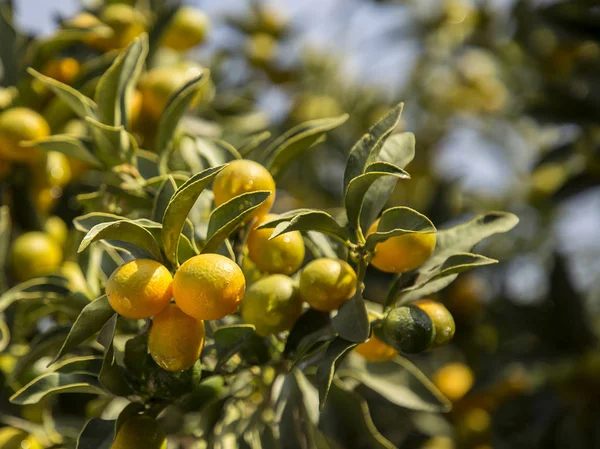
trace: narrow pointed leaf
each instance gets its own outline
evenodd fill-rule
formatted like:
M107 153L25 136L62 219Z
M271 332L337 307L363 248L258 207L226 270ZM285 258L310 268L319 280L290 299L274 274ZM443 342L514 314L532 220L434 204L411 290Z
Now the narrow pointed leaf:
M295 211L290 211L284 215L280 215L271 220L265 221L257 229L272 228L276 228L270 238L271 239L288 232L295 231L317 231L327 234L344 242L349 238L346 228L340 226L332 216L323 211L306 209Z
M340 337L337 337L329 343L324 357L319 363L316 373L316 379L319 392L319 397L320 409L323 410L334 376L338 366L344 357L352 349L358 344L347 340Z
M101 163L94 155L91 149L92 143L86 138L78 138L68 135L54 135L43 139L35 140L21 143L21 145L35 147L47 151L54 151L62 153L68 157L82 161L94 167L101 167Z
M407 207L395 207L386 210L382 215L376 232L369 235L366 241L366 249L372 251L378 243L384 242L390 238L406 234L415 233L436 233L436 228L426 216L414 210Z
M361 293L357 291L357 293L340 307L338 313L332 320L334 328L339 335L346 340L357 343L361 343L365 341L369 338L370 328L366 304Z
M88 374L74 373L48 373L40 376L33 380L18 391L10 398L11 402L18 405L23 405L36 404L44 398L50 395L64 393L83 393L105 395L107 394L100 384L96 376Z

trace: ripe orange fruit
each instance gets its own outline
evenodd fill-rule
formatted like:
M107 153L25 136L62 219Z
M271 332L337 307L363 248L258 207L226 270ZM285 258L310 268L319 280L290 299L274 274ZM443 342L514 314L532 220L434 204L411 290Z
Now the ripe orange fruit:
M50 274L58 269L63 257L63 253L60 245L51 237L47 234L42 232L28 232L21 235L14 241L10 250L10 258L12 271L16 280L20 282L39 276Z
M155 449L167 449L167 439L163 429L157 421L150 417L146 416L133 416L125 421L125 422L119 429L115 439L109 449L130 449L134 448Z
M162 37L161 44L172 49L180 51L187 50L203 42L209 30L209 19L203 12L195 8L187 7L181 7L176 13L167 27Z
M235 262L228 258L217 254L202 254L189 259L176 270L173 282L173 295L177 304L183 312L197 319L204 320L217 320L235 312L244 295L246 284L242 270Z
M112 273L106 285L106 294L111 307L119 314L125 317L133 319L141 319L150 317L162 311L168 304L172 297L172 285L173 279L168 269L158 262L148 259L135 259L120 266Z
M291 329L302 312L302 302L298 294L296 285L292 279L285 275L275 274L266 277L257 281L248 288L241 305L241 315L245 322L254 325L258 334L263 336Z
M213 189L215 205L219 206L224 203L241 194L251 192L262 190L268 190L272 192L265 202L252 213L250 218L262 216L267 214L271 208L275 199L275 193L276 189L274 180L268 170L259 163L249 160L236 160L229 163L215 178L213 185Z
M393 237L376 245L374 255L370 263L381 271L392 273L400 273L410 271L422 265L431 255L435 249L436 241L436 233L411 233ZM367 235L377 231L379 220L377 220L368 231Z
M455 322L452 316L446 307L442 304L438 302L430 300L420 300L412 303L414 305L425 311L432 321L436 330L434 342L431 348L437 348L445 345L451 341L455 333Z
M76 59L68 57L67 58L53 59L47 62L40 71L45 75L66 84L70 84L77 76L80 70L80 64Z
M299 291L302 299L310 305L313 309L321 311L330 311L338 308L345 302L353 296L356 290L357 277L355 271L351 266L341 259L319 258L309 263L303 270L300 276L299 287Z
M467 365L457 362L447 364L438 370L432 377L433 382L440 391L449 399L454 402L459 400L466 395L473 385L474 381L474 376L472 371Z
M305 254L305 246L301 233L297 231L288 232L271 240L269 238L273 232L273 228L256 230L256 227L262 223L276 217L276 214L267 214L257 220L247 239L248 253L250 258L261 271L268 273L277 273L289 275L295 272L301 267Z
M11 108L0 113L0 157L7 160L18 161L31 161L39 158L42 153L37 148L20 146L20 142L44 138L50 136L50 128L46 120L38 113L28 108L22 107Z
M160 367L168 371L174 372L189 369L199 358L205 342L205 329L203 321L194 318L186 314L175 304L171 303L153 318L149 337L148 346L151 356Z

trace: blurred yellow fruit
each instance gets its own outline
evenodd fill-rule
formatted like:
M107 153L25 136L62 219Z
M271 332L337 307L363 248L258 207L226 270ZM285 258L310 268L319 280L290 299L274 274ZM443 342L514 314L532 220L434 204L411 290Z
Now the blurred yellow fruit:
M279 47L277 40L267 33L257 33L251 36L250 36L246 44L246 54L250 62L254 65L260 67L266 67L274 60L278 53Z
M52 273L57 270L62 260L63 255L62 250L59 244L47 234L42 232L28 232L16 238L10 249L10 257L12 272L16 280L21 282L31 278Z
M46 221L44 225L44 231L52 238L63 248L67 240L68 234L68 229L66 224L60 217L56 216L50 216Z
M42 153L37 148L21 146L19 142L45 138L50 135L50 128L46 120L38 113L28 108L21 107L11 108L0 113L0 157L10 161L31 161L39 158Z
M175 304L171 303L153 318L149 337L148 346L151 356L160 367L168 371L174 372L189 369L199 358L203 348L205 339L205 329L203 321L192 317L186 314Z
M290 116L294 121L299 123L311 120L327 118L338 116L342 114L343 110L338 101L333 97L325 95L301 94L295 101L290 112Z
M112 273L106 285L106 294L111 307L119 314L125 317L133 319L141 319L150 317L162 311L168 304L172 297L172 283L173 279L168 269L158 262L148 259L135 259L120 266Z
M12 427L2 427L0 430L0 448L5 449L42 449L41 444L33 436L29 435L23 430Z
M183 312L197 319L204 320L213 320L222 318L235 312L244 295L246 285L242 270L235 262L228 258L217 254L202 254L191 258L181 265L175 274L173 282L173 295L177 304Z
M301 267L305 254L305 247L302 235L299 231L288 232L273 239L269 240L269 238L273 232L273 228L263 229L255 229L263 222L276 218L276 214L267 214L257 220L247 239L248 253L250 258L261 271L272 274L276 273L289 275L295 272Z
M175 50L182 51L187 50L203 42L209 30L210 25L208 17L201 11L195 8L189 7L182 7L176 13L166 28L161 41L162 45Z
M431 255L435 249L436 241L436 233L412 233L393 237L376 245L371 264L382 271L390 273L400 273L410 271L422 265ZM368 235L377 231L379 219L371 227L366 235Z
M103 38L96 38L92 43L98 48L104 50L120 49L126 47L138 36L146 30L146 20L143 14L133 7L125 4L110 4L105 7L100 14L99 18L102 23L110 27L113 32L112 36Z
M455 362L457 363L449 363L438 370L433 376L433 381L437 388L449 399L454 402L459 400L467 394L472 387L474 382L474 377L473 373L469 367L461 363Z
M78 75L80 71L80 64L76 59L69 57L65 58L53 59L47 62L40 72L47 76L69 85Z
M426 441L424 445L420 449L455 449L456 447L455 443L451 438L443 436L435 436Z
M345 302L353 296L356 290L357 277L355 271L351 266L341 259L319 258L309 263L302 271L300 276L299 287L301 298L310 305L313 309L321 311L329 311L337 309Z
M258 335L266 335L280 332L291 329L302 312L302 302L298 294L296 285L292 279L285 275L275 274L266 277L257 281L247 289L241 305L241 315L245 322L255 326Z
M111 449L167 449L167 439L163 429L157 421L147 416L135 416L128 419L119 429L115 439L110 448Z
M275 199L275 182L268 170L259 163L249 160L235 160L227 165L215 178L213 185L214 201L216 206L220 206L235 197L244 193L265 190L271 191L271 195L252 213L248 219L255 217L259 217L267 214L271 208Z

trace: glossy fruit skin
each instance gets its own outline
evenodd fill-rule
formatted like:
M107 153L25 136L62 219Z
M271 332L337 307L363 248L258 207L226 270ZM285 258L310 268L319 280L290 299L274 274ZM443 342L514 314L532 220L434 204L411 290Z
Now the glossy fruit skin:
M152 418L145 416L135 416L128 419L119 429L115 439L109 449L132 449L136 448L145 449L167 449L167 439L163 429L157 421Z
M435 339L435 327L431 319L424 310L412 305L393 308L389 310L384 319L382 327L387 342L395 348L400 351L411 354L422 352L430 348Z
M255 228L266 221L276 218L276 214L267 214L257 220L249 234L247 240L248 254L250 258L262 272L273 274L283 274L290 275L298 270L302 265L305 255L305 247L302 235L299 231L294 231L286 233L270 240L269 239L273 232L273 228L261 229L259 230Z
M183 312L197 319L204 320L217 320L235 312L245 293L246 283L242 270L235 262L228 258L217 254L202 254L191 258L181 265L175 274L173 284L173 295L177 304Z
M5 449L21 449L25 448L30 449L42 449L41 445L33 436L29 435L23 430L12 427L2 427L0 430L0 448Z
M436 233L411 233L393 237L376 245L375 249L375 253L370 263L381 271L392 273L400 273L410 271L422 265L432 254L435 248L436 242ZM368 231L367 235L376 232L380 220L377 220Z
M353 296L356 290L357 277L355 271L351 266L341 259L319 258L309 263L303 270L300 276L299 287L301 298L310 305L313 309L321 311L329 311L337 309L345 302Z
M392 347L388 345L381 340L372 332L370 339L367 342L359 344L354 350L368 361L374 362L391 360L397 355L397 351Z
M190 369L199 358L205 343L205 329L204 322L187 315L174 303L170 304L153 318L148 344L150 354L155 361L162 369L173 372Z
M169 303L172 297L172 283L173 279L168 269L160 263L150 259L135 259L120 266L112 273L106 285L106 292L108 300L111 306L118 314L131 319L139 319L148 318L162 311Z
M178 10L166 29L161 40L162 45L177 51L185 51L203 42L208 34L210 26L208 17L201 11L195 8L187 7L183 7Z
M214 201L216 206L219 206L235 197L244 193L252 192L262 190L268 190L272 192L265 202L252 213L249 218L264 216L268 213L272 206L275 199L275 193L276 189L274 179L265 167L256 162L248 160L236 160L229 163L215 178L213 185Z
M292 279L287 276L279 274L274 274L258 280L248 288L241 305L241 315L245 322L255 326L257 334L263 336L280 332L291 329L302 312L302 302L298 294L297 287Z
M203 68L197 64L189 63L184 63L173 66L165 67L156 67L144 74L138 86L142 96L142 113L144 117L156 123L159 121L164 110L172 96L188 82L197 77L203 72ZM199 102L209 100L210 94L210 82L206 81L203 85L192 103L192 107Z
M428 314L432 321L436 330L434 343L431 348L437 348L448 344L454 337L456 327L454 319L446 307L442 304L438 302L430 300L420 300L412 303L414 305L422 309Z
M47 234L42 232L30 232L20 235L13 243L10 250L10 257L12 272L16 280L20 282L39 276L50 274L58 269L63 257L63 253L60 245L51 237Z
M50 136L50 128L46 120L38 113L28 108L22 107L17 107L6 110L0 113L0 157L9 161L27 162L39 159L42 154L37 148L20 146L20 142L44 138Z
M432 380L438 389L449 399L454 402L460 400L471 388L474 382L474 374L468 366L458 362L454 363L450 363L442 367L433 375Z

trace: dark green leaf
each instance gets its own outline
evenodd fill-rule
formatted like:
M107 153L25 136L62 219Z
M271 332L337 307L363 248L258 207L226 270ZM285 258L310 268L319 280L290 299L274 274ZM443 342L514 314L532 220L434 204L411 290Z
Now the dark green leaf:
M327 234L344 242L349 238L347 230L338 224L332 216L323 211L304 209L288 212L278 216L273 219L261 223L258 229L269 228L276 227L270 238L271 239L287 232L296 231L317 231Z
M208 226L206 243L202 249L202 253L215 252L230 234L240 225L271 195L271 191L256 191L242 194L222 204L213 211L210 216Z
M347 340L346 340L338 336L328 344L325 356L319 363L316 374L316 379L319 392L319 397L320 409L323 410L335 373L340 362L347 353L358 344Z
M257 134L251 136L239 146L239 154L243 157L245 157L261 145L265 141L270 138L271 134L269 131L264 131Z
M220 166L207 169L195 175L189 179L176 191L168 205L163 217L162 240L166 256L171 262L176 264L178 260L177 256L179 239L187 217L194 204L202 192L212 180L225 166Z
M406 234L415 233L432 233L436 232L436 228L426 216L414 210L407 207L395 207L386 210L382 215L376 232L368 236L366 242L366 249L370 251L374 250L376 244L386 241L390 238Z
M146 251L154 258L160 262L162 259L160 248L153 236L147 229L129 220L120 220L116 221L97 224L88 232L81 242L77 252L81 252L93 242L104 239L124 241L135 245Z
M113 441L115 437L115 420L106 420L98 418L94 418L87 422L77 440L77 444L76 449L111 449Z
M248 340L254 333L255 327L252 325L243 325L235 325L220 327L214 333L215 347L217 351L218 367L222 366L226 362L241 349Z
M46 151L54 151L62 153L71 158L80 160L94 167L100 167L101 163L94 155L91 149L91 142L86 138L77 138L70 135L53 135L46 138L21 143L21 145L27 146L31 146L42 149Z
M9 206L0 206L0 267L6 267L7 257L10 245L11 229L11 220ZM4 270L0 270L0 294L4 293L8 285L5 277Z
M110 167L116 166L128 161L133 161L133 156L135 155L136 145L135 139L128 133L122 125L117 126L107 125L87 116L86 121L90 126L91 132L97 146L97 156L102 162Z
M369 337L370 328L366 305L361 293L358 289L356 294L340 307L338 313L332 320L334 328L339 335L346 340L357 343L365 342Z
M338 117L314 120L303 123L293 128L274 141L265 151L266 165L275 178L293 159L299 156L302 152L321 140L326 132L331 130L343 124L348 118L348 114L344 114Z
M355 178L363 174L370 154L374 151L377 155L379 150L383 145L387 138L397 126L403 109L402 102L389 112L386 116L371 127L367 133L361 137L351 150L347 161L344 176L344 191L347 191L351 181Z
M170 100L162 114L157 133L156 147L159 154L159 168L161 174L168 174L168 161L171 149L171 142L179 122L203 85L207 81L208 77L207 72L202 72L200 75L191 80L182 87Z
M87 117L96 117L97 105L92 100L73 88L65 84L44 75L30 68L26 71L39 80L51 90L60 98L80 117L85 119Z
M106 391L101 386L96 376L88 374L74 373L47 373L38 377L18 391L10 398L11 402L18 405L36 404L45 397L52 394L69 393L84 393L106 395Z
M105 389L118 396L126 396L133 393L130 387L125 380L119 366L116 361L113 342L118 317L115 313L104 325L100 331L97 340L105 349L104 359L98 379Z
M103 124L114 126L128 126L127 117L135 86L141 73L148 50L148 36L144 33L138 37L125 49L119 55L111 66L100 79L96 88L95 99L98 106L98 118Z
M313 309L309 309L302 314L291 329L287 339L284 351L284 355L289 358L295 357L303 353L317 342L332 340L335 334L331 325L331 318L329 312L321 312Z
M132 338L127 341L125 346L124 363L126 368L137 377L141 378L146 370L148 350L148 337L146 332Z
M169 203L177 188L175 181L171 175L167 176L161 185L157 194L154 200L152 215L152 219L160 223L162 223L165 212Z

